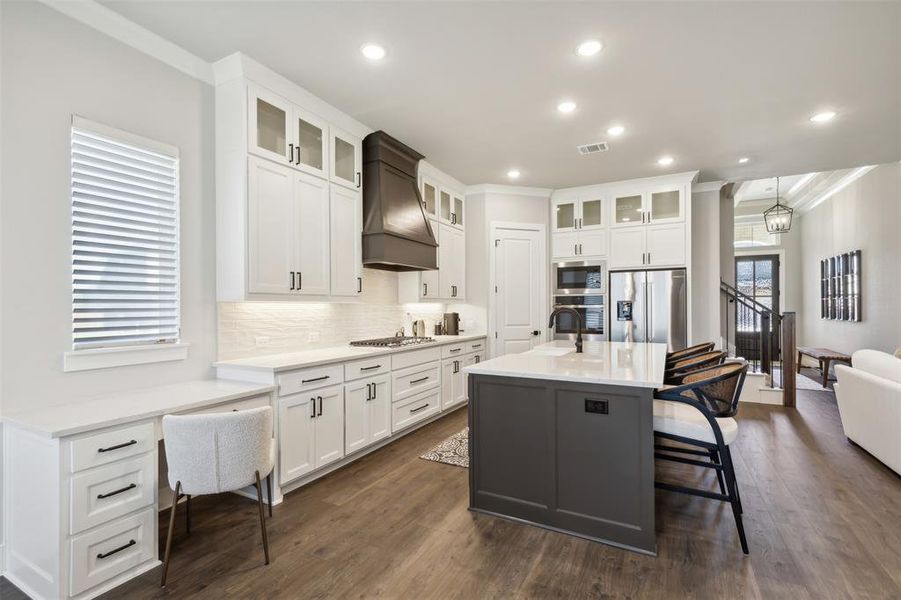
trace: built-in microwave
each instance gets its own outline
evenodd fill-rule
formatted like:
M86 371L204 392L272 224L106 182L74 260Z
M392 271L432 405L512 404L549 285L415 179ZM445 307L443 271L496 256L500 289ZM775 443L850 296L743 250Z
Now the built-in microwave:
M578 295L603 294L606 290L606 265L604 261L574 261L558 262L553 264L554 289L554 295Z

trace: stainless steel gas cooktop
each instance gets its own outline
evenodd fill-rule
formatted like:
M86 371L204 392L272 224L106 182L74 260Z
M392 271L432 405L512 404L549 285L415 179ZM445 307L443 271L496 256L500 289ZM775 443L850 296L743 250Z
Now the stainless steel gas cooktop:
M387 347L396 348L433 342L435 341L432 337L412 336L394 336L390 337L353 341L349 342L351 346L364 346Z

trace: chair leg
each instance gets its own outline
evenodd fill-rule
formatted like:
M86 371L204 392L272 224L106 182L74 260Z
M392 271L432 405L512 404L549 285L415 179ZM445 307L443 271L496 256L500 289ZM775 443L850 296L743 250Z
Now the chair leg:
M267 495L268 507L268 512L270 519L272 516L272 508L273 504L272 491L272 477L273 473L271 471L266 478Z
M171 556L171 550L175 523L176 509L178 501L181 484L177 481L173 496L172 505L170 509L170 517L166 544L165 549L162 573L160 587L166 587L167 574Z
M749 554L748 547L741 515L742 513L737 493L737 485L732 460L727 447L724 446L719 449L723 461L723 465L726 472L726 483L729 490L730 504L731 504L742 550L745 555Z
M258 500L258 505L264 551L266 565L270 564L269 549L268 538L265 520L265 516L262 497L262 489L260 475L258 471L255 473L256 479L255 483Z
M725 487L722 470L717 469L716 471L720 492L724 495L728 494ZM711 448L709 451L711 461L716 464L720 464L720 460L717 451Z
M738 505L739 513L743 515L743 509L740 497L739 488L737 482L737 478L733 479L733 484L736 498ZM728 455L728 459L733 470L733 477L734 475L734 464L732 463L731 452L730 448L726 445L726 454Z
M186 501L185 505L186 515L185 517L186 531L189 536L191 532L191 511L190 507L191 495L186 495Z

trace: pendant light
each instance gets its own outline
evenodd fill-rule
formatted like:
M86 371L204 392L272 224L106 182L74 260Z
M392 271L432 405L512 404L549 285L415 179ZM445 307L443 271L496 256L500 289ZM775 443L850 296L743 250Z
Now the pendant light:
M789 231L791 227L793 210L787 206L780 204L779 187L779 176L776 179L776 204L762 213L764 218L768 232L772 234L781 234Z

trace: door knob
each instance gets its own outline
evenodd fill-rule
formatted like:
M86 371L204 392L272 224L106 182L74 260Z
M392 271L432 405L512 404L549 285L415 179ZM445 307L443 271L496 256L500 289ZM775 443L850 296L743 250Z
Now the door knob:
M533 330L531 333L532 336L539 336L540 334L541 333L537 330Z

